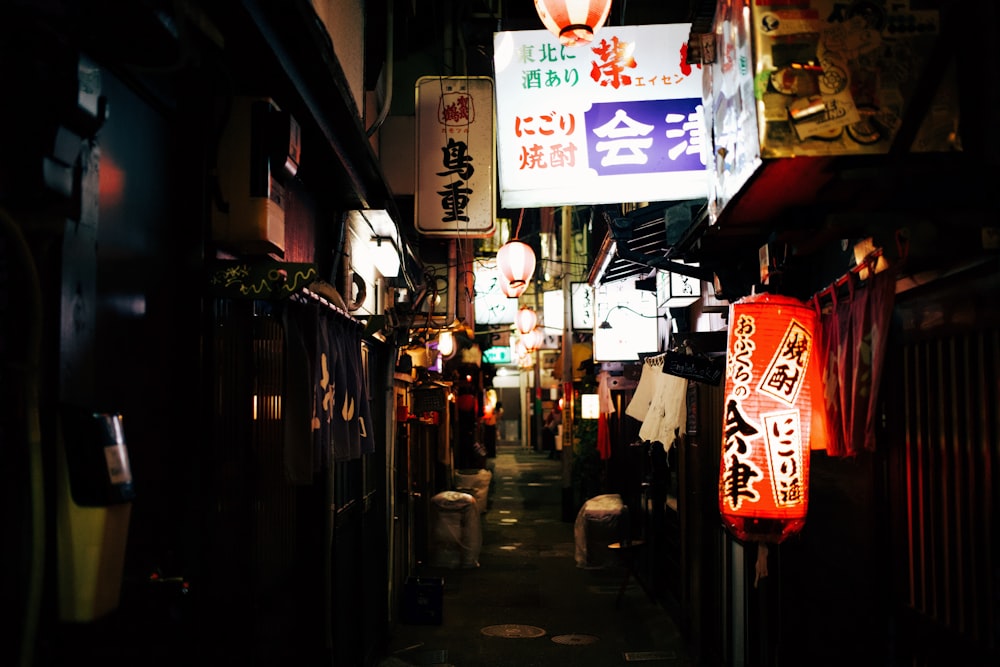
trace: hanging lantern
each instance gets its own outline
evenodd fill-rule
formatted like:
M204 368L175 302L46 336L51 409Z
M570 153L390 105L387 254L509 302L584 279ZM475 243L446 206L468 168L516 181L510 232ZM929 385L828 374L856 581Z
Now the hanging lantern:
M701 300L701 283L699 279L675 272L657 271L657 300L670 308L685 308ZM698 263L687 263L675 261L675 264L691 266L698 266Z
M527 291L528 283L525 282L516 288L512 287L507 279L501 274L499 281L501 291L507 298L518 298Z
M536 11L546 28L560 38L560 43L566 46L585 44L593 40L595 32L606 22L611 6L611 0L535 0Z
M544 339L544 336L541 330L537 328L533 328L532 330L521 334L520 339L529 353L539 349Z
M520 241L514 240L503 245L497 252L497 264L501 277L501 288L506 296L515 298L524 293L534 273L536 260L534 252L530 246Z
M818 361L813 359L818 349L817 315L814 309L791 297L763 294L744 298L730 305L722 449L719 480L719 506L724 525L739 540L777 544L803 527L806 518L809 487L810 437L822 437L823 431L812 423L822 415L823 400ZM815 416L812 407L814 392L818 402Z
M525 334L533 330L538 325L538 317L534 310L523 305L519 310L515 317L515 324L518 330L521 334Z
M534 356L533 351L527 349L524 339L519 337L513 345L514 355L517 361L517 365L523 369L531 368L534 364Z

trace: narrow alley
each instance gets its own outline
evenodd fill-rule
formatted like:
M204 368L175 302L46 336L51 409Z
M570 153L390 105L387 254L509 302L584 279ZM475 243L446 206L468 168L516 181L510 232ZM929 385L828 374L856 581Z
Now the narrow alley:
M441 624L400 624L390 642L388 657L379 667L450 665L458 667L493 667L566 665L604 667L628 663L685 667L695 664L686 653L680 633L663 606L650 600L637 580L630 575L620 600L618 596L627 571L617 555L586 554L591 567L577 567L575 523L560 519L562 462L517 445L501 445L493 462L493 479L487 511L481 515L482 545L477 568L420 566L418 574L423 582L443 581ZM636 558L645 557L646 549L637 548Z

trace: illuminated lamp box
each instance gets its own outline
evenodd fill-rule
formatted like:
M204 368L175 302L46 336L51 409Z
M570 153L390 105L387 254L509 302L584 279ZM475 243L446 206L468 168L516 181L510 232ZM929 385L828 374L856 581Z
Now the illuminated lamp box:
M837 2L833 0L722 0L717 4L712 34L700 35L703 67L703 101L712 149L710 212L718 213L767 158L887 154L920 88L932 82L934 93L909 150L913 152L960 151L958 97L953 63L932 63L930 58L941 31L940 11L919 8L919 2ZM939 74L937 82L927 74Z

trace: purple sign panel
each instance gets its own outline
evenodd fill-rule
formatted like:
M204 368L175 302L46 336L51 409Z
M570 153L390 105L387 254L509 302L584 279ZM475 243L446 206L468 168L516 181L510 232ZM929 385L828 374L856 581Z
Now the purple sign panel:
M623 102L595 103L585 112L589 165L601 176L691 171L702 170L700 125L698 121L701 103L700 97Z

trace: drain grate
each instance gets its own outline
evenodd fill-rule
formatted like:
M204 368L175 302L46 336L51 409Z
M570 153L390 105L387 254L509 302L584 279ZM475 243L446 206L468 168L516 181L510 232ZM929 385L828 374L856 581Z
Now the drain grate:
M540 637L545 635L545 630L536 626L513 624L503 624L499 625L488 626L481 629L481 633L488 636L492 636L508 638L533 638Z
M599 638L593 635L579 634L569 634L565 635L558 635L551 638L552 642L563 645L589 645L597 642Z
M644 662L666 660L676 660L676 653L667 651L641 651L639 652L624 652L624 658L626 662Z

